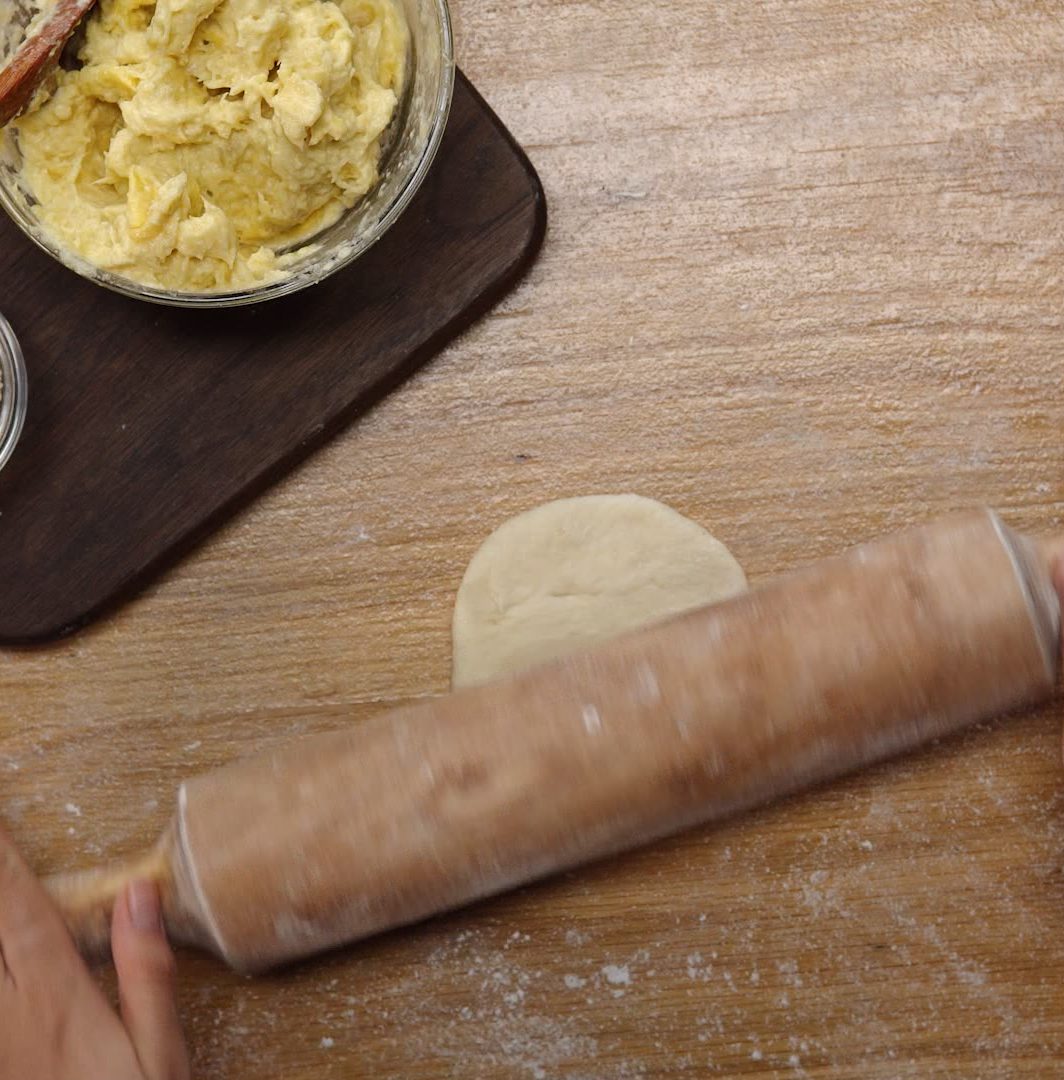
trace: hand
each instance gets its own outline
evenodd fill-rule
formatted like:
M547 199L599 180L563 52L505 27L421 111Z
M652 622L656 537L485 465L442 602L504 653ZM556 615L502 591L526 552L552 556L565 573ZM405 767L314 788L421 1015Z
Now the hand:
M121 1019L116 1015L81 959L54 903L29 869L5 832L0 828L0 1080L189 1080L190 1069L174 995L175 961L163 930L157 889L152 883L136 882L121 895L115 907L112 925L112 950L119 983Z

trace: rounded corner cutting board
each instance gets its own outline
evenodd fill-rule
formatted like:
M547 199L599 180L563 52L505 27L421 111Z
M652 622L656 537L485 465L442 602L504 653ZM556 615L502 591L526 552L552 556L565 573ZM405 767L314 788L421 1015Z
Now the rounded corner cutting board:
M21 442L0 477L0 645L42 642L73 631L139 588L309 452L381 398L505 294L536 258L546 227L545 197L531 163L477 92L459 74L451 117L436 163L416 198L392 230L358 262L317 286L287 298L241 309L198 311L164 308L118 296L86 282L42 254L0 212L0 308L20 336L29 373L29 411Z

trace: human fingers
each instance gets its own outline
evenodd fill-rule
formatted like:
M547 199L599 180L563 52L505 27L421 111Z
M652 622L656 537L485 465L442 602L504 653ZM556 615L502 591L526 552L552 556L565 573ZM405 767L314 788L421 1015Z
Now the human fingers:
M164 931L158 889L152 882L134 881L124 890L115 906L112 927L112 952L118 978L121 1014L147 1080L189 1080L190 1070L185 1041L178 1014L175 993L176 962Z
M46 963L54 970L58 964L82 964L60 914L51 898L24 860L8 833L0 825L0 957L7 974L17 982L21 973L26 974Z

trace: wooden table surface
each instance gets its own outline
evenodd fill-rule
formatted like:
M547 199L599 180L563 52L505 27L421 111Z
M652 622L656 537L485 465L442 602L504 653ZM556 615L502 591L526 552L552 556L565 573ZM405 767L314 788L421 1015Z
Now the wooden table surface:
M0 653L0 813L41 872L94 862L148 843L169 816L175 784L188 774L296 736L360 722L385 707L447 689L450 607L465 564L483 537L507 516L552 497L631 490L659 498L707 525L731 546L754 582L864 538L953 509L989 502L1024 530L1060 527L1064 492L1064 277L1064 19L1045 1L667 0L648 6L585 0L455 0L462 65L529 151L547 187L553 220L543 257L519 291L416 378L123 611L53 649ZM256 982L235 977L202 957L182 960L181 997L199 1077L254 1080L368 1077L1046 1077L1064 1070L1064 777L1059 707L983 727L919 755L825 789Z

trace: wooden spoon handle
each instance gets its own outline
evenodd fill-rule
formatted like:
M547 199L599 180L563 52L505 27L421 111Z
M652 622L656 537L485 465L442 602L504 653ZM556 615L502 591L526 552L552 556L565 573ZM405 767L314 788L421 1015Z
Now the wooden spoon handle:
M0 70L0 128L18 115L30 102L37 89L53 68L67 42L85 16L95 4L96 0L58 0L55 9L39 29L21 44L8 64Z

